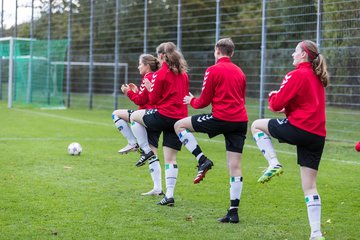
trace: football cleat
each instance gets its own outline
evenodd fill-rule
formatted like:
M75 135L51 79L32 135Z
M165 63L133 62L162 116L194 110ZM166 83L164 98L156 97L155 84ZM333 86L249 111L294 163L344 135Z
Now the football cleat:
M143 154L145 152L139 147L138 146L137 151L139 154Z
M144 153L145 152L141 153L141 155L140 159L136 162L136 166L138 167L143 166L146 162L148 160L153 157L157 157L156 156L153 152L154 151L150 151L150 152L146 154Z
M237 223L239 222L238 213L238 209L236 208L232 208L234 209L229 209L227 214L222 218L219 218L218 221L222 223Z
M269 166L264 172L263 174L258 180L259 183L264 183L270 181L271 178L275 176L278 176L283 173L283 170L282 165L279 164L274 166Z
M118 151L119 154L126 154L130 152L140 151L138 150L140 149L137 143L135 144L129 144L123 148Z
M206 175L207 171L211 169L213 165L213 162L209 159L206 158L206 159L203 163L198 165L198 171L197 175L194 180L194 184L196 184L203 180L204 177L205 179L205 173Z
M142 196L159 196L164 195L163 191L161 190L157 190L154 189L150 190L151 191L145 193L141 193Z
M165 195L164 198L156 204L158 205L169 206L174 206L175 200L174 202L174 198L167 198Z

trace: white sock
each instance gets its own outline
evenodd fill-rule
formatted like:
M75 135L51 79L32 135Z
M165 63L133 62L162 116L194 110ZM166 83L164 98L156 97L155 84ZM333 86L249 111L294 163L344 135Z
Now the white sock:
M150 160L149 162L149 166L150 172L154 185L153 189L157 191L162 191L161 173L161 168L158 157L154 160Z
M318 237L322 236L321 229L321 200L319 195L317 194L311 194L313 195L309 195L305 196L305 201L307 206L308 218L311 230L311 238L314 237Z
M140 148L145 152L143 153L149 153L151 150L150 146L149 146L147 133L146 128L142 125L134 121L132 122L131 123L131 129L133 133L136 138Z
M262 132L259 132L255 134L254 133L253 137L258 147L268 162L270 166L280 165L279 160L278 162L277 156L270 138L266 133Z
M166 197L168 198L172 198L174 195L174 191L177 179L178 173L178 168L176 164L165 164L165 169L166 187Z
M136 139L131 130L127 122L124 120L118 117L117 115L113 114L112 118L114 122L115 125L120 132L127 140L129 144L135 145L136 143Z
M238 177L230 177L230 205L231 205L229 209L238 208L241 196L243 183L242 181L242 177L240 176Z
M191 133L186 129L181 132L180 132L178 136L180 140L184 145L188 151L189 151L195 156L198 161L200 158L203 154L199 146L198 147L198 143L193 134Z

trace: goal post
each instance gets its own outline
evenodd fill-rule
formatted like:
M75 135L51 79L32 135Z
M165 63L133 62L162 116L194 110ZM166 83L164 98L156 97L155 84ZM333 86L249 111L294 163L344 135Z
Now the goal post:
M128 85L128 63L122 63L100 62L80 62L72 61L70 62L61 61L57 62L52 62L52 63L55 68L58 66L66 66L70 68L77 66L83 66L90 67L91 64L94 67L106 67L115 68L113 69L118 68L118 69L123 68L124 70L123 77L124 75L124 83ZM118 99L119 92L118 87L119 89L119 80L118 76L117 76L113 78L113 83L112 94L114 98L113 102L114 104L114 108L116 108ZM71 106L70 105L69 100L70 102L71 95L70 82L69 82L65 85L67 85L66 90L67 107ZM92 101L93 96L92 92L88 92L88 96L89 108ZM120 69L119 71L115 72L119 73Z

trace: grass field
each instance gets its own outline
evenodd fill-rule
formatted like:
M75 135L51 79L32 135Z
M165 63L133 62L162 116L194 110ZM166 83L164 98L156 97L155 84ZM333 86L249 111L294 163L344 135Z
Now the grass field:
M247 140L243 156L244 187L240 205L240 224L218 224L216 219L224 215L229 205L229 181L226 166L223 138L219 136L209 141L205 135L196 135L205 153L213 159L215 165L202 183L195 185L191 182L196 173L196 160L185 148L178 155L179 174L175 194L175 208L156 206L159 197L141 197L140 193L151 189L152 184L147 165L136 169L134 165L138 158L138 154L118 155L117 150L126 144L111 122L111 110L84 110L80 109L58 110L45 110L26 108L7 109L5 102L0 102L0 235L0 239L228 239L309 239L309 231L306 209L300 183L299 169L297 165L294 147L282 144L274 143L280 160L284 166L285 173L262 186L256 182L262 171L267 165L250 136ZM346 240L360 239L358 224L360 220L360 189L359 185L360 153L354 152L354 143L327 141L318 177L318 189L322 198L322 229L327 239ZM80 142L84 148L81 157L68 156L66 149L68 144L75 141ZM251 122L256 115L254 108L249 114Z

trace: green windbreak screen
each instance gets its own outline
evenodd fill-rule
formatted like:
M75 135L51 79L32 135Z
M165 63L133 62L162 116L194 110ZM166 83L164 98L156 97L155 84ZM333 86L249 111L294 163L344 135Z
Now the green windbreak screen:
M67 40L52 40L49 42L46 40L14 40L13 59L13 104L27 104L45 107L63 107L64 105L63 87L64 71L64 62L67 46ZM3 59L9 59L9 42L0 42L0 53Z

